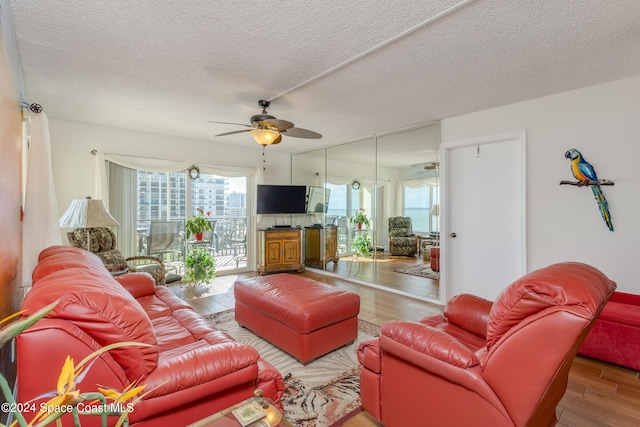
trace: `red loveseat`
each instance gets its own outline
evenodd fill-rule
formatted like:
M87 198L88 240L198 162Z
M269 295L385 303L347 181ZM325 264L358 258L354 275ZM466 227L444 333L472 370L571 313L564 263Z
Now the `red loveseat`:
M26 402L56 388L57 381L66 356L71 356L76 364L90 353L108 344L129 341L148 343L152 347L128 346L112 350L97 358L77 387L82 392L97 391L97 385L121 391L136 380L151 392L136 404L129 416L130 426L161 426L189 424L252 396L253 391L258 388L264 390L264 395L279 404L283 389L282 377L278 371L260 357L255 349L234 340L224 332L218 331L165 287L157 287L149 273L131 273L113 278L96 255L81 249L64 246L55 246L43 250L33 274L33 287L26 296L21 309L32 312L59 299L59 303L47 316L17 337L18 402ZM82 416L82 426L100 426L100 416ZM108 425L113 425L118 418L111 416ZM25 416L32 419L35 412Z
M580 349L578 354L598 359L640 371L640 295L619 292L615 292L608 301Z
M501 293L494 302L468 294L458 295L449 301L443 314L427 317L418 322L392 321L382 325L380 338L362 342L358 348L358 357L361 364L361 396L363 408L388 427L429 425L438 426L554 426L556 422L556 407L566 390L569 371L577 351L616 285L597 269L580 263L561 263L535 271L517 280Z

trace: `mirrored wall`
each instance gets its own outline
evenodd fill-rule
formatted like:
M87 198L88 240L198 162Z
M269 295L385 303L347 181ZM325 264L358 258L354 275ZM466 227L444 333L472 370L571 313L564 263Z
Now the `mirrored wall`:
M340 276L395 292L434 302L440 302L439 278L438 267L431 262L430 248L439 246L439 143L440 139L439 122L426 125L378 135L359 140L292 155L292 185L307 185L310 189L310 202L314 205L312 223L323 225L327 242L335 238L339 258L315 267Z

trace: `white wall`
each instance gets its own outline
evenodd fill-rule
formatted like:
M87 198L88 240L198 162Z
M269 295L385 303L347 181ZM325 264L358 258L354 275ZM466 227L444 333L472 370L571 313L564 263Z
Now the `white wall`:
M193 160L203 164L251 167L263 167L262 147L256 145L255 149L212 142L174 137L56 119L49 119L54 179L60 215L65 212L72 199L95 195L95 158L90 151L94 149L107 153L177 160ZM265 183L274 183L288 184L290 179L290 162L289 155L271 150L267 152L263 179Z
M618 283L618 291L640 293L636 262L640 262L640 176L637 165L640 153L640 76L447 119L441 122L441 142L451 142L527 129L528 265L530 271L558 262L576 261L592 264ZM573 180L569 162L563 155L570 148L578 149L594 167L599 178L613 180L616 186L603 188L612 216L615 231L610 233L601 217L595 200L590 189L558 184L562 180Z

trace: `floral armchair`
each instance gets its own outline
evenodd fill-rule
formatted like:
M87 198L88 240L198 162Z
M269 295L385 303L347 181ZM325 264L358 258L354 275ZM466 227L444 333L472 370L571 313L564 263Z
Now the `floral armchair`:
M412 230L412 222L410 217L389 217L389 224L388 234L389 244L389 251L391 256L415 256L416 252L416 242L415 235Z
M95 253L101 260L107 269L114 277L125 273L138 271L150 273L157 285L163 286L166 285L166 269L163 261L159 258L151 256L140 256L125 258L120 251L116 249L116 236L110 228L102 227L96 228L92 228L90 233L85 228L79 228L67 233L67 237L71 245L86 250L88 235L90 234L91 238L91 243L90 252ZM136 261L144 260L153 261L150 265L136 266Z

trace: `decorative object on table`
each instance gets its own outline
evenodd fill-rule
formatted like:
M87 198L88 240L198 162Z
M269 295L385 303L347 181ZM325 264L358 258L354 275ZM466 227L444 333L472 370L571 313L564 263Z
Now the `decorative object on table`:
M608 207L608 203L602 191L601 186L606 185L614 185L613 181L605 180L599 180L592 165L585 161L583 157L579 151L575 149L571 149L565 152L565 157L571 161L571 171L578 182L565 181L561 181L560 184L575 185L581 187L586 186L590 186L597 203L602 217L610 231L614 231L610 212Z
M351 222L355 224L357 229L362 229L363 224L364 225L369 226L370 222L365 213L364 209L360 208L351 219Z
M187 220L185 228L186 228L186 233L187 239L192 235L194 235L195 240L202 240L202 233L206 230L212 230L211 224L208 219L211 213L206 211L206 217L203 208L197 208L197 214Z
M200 247L197 247L190 252L185 259L186 274L185 279L186 282L191 282L197 284L209 281L216 277L215 262L214 256L204 248Z
M119 224L110 214L106 208L103 201L87 197L84 199L74 199L59 221L60 228L83 228L87 234L86 249L91 252L94 244L97 246L97 242L94 242L91 237L92 228L103 227L118 226Z
M262 407L257 401L253 400L232 411L232 413L240 423L242 426L246 426L262 418L266 415L266 411Z
M357 254L362 255L367 257L371 255L372 243L370 238L366 232L361 232L363 233L358 233L352 243L352 247L356 252Z

